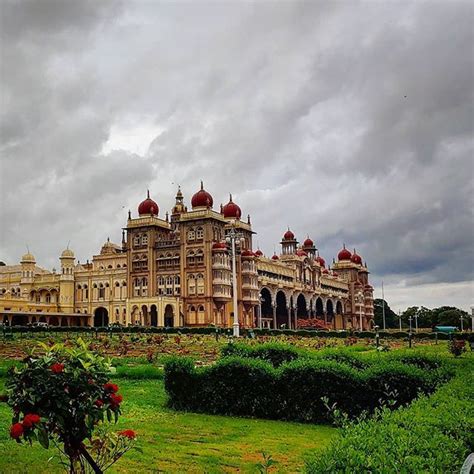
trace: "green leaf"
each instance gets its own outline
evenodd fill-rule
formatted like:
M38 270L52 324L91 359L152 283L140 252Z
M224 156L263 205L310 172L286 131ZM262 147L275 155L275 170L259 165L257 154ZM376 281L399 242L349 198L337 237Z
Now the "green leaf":
M112 419L112 413L110 409L108 407L107 412L107 419L110 423Z
M41 428L38 432L38 440L42 447L43 447L46 449L50 448L49 447L49 439L47 430L45 428Z

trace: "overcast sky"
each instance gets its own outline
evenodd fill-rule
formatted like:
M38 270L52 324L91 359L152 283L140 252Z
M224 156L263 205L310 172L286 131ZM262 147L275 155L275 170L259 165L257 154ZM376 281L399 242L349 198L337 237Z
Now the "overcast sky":
M288 224L301 242L309 234L329 263L344 243L360 252L369 267L377 298L384 280L386 301L396 310L419 303L429 307L447 304L468 308L473 303L474 227L473 2L232 2L84 1L0 1L1 146L0 183L0 261L16 264L28 246L40 265L51 269L68 243L82 262L96 254L107 237L119 243L129 207L134 215L148 188L160 207L161 218L172 207L178 183L188 204L201 179L214 197L215 209L233 193L245 216L250 212L258 246L271 256Z

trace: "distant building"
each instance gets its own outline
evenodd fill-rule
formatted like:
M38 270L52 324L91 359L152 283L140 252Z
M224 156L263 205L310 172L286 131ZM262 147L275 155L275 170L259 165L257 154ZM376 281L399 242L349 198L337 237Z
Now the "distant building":
M300 247L291 229L285 232L281 242L281 253L267 258L259 249L253 250L253 232L250 219L241 220L241 209L232 199L218 211L213 210L213 197L202 187L191 199L191 211L185 206L182 192L179 188L172 212L159 219L159 206L149 196L138 206L138 217L132 217L130 210L120 245L106 240L99 254L86 263L76 263L74 253L68 248L60 255L60 271L48 271L36 265L35 257L29 252L23 256L19 265L0 265L0 314L6 323L21 325L42 321L55 325L79 326L88 325L101 326L115 323L154 326L208 326L231 327L233 314L232 291L232 259L226 238L232 227L240 234L240 245L236 257L238 311L241 327L249 327L296 328L299 320L317 318L336 329L352 328L371 328L373 320L373 290L368 281L369 271L359 255L344 248L338 253L338 261L329 269L309 236Z

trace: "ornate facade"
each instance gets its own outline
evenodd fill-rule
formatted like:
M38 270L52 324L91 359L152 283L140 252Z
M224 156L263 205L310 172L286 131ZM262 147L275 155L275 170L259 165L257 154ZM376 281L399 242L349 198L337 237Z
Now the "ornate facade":
M0 265L0 314L5 322L22 325L43 321L53 325L100 326L114 323L159 326L208 326L231 327L233 316L232 248L229 235L236 235L235 260L239 320L242 327L297 328L301 320L316 319L336 329L371 327L373 319L373 290L368 281L368 270L359 255L344 248L338 253L338 261L328 268L309 236L300 247L292 231L288 229L281 240L281 253L268 258L258 249L253 251L253 232L249 216L242 221L241 209L232 199L218 211L213 209L213 198L201 185L201 189L192 197L189 211L179 190L171 213L160 219L158 205L149 196L138 206L138 217L133 217L130 210L120 246L107 240L98 254L84 264L75 261L74 253L68 248L60 255L60 271L49 271L37 266L34 256L28 252L18 265Z

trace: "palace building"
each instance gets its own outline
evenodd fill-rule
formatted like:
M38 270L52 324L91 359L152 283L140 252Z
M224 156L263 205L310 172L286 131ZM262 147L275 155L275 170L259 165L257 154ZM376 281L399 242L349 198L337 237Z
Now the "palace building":
M23 256L19 265L0 264L0 315L5 323L23 325L38 322L67 326L103 326L111 324L155 326L206 326L233 327L232 238L235 243L236 285L238 306L237 311L241 327L297 328L303 325L302 320L318 319L321 325L335 329L370 328L373 323L373 289L368 280L369 271L358 254L343 247L332 267L326 264L309 237L300 245L290 228L282 236L280 253L267 258L259 249L253 250L253 230L249 216L243 220L240 207L230 198L228 203L215 210L213 196L202 187L192 196L190 209L185 205L182 191L178 189L174 208L161 219L158 205L149 195L138 207L138 217L129 212L120 245L106 241L98 254L85 263L76 262L74 252L68 248L61 253L59 271L42 269L30 252Z

